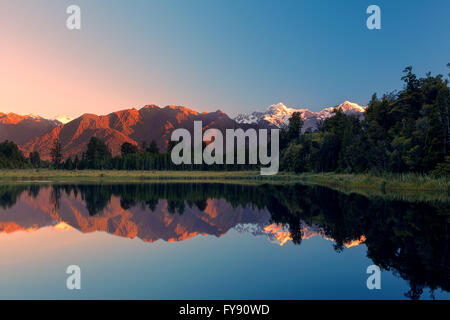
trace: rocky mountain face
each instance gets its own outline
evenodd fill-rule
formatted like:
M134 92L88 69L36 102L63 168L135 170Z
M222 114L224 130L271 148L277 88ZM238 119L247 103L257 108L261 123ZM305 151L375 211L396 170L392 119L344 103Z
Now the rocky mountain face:
M241 128L245 129L252 126L238 123L219 110L215 112L201 113L182 106L168 106L161 108L155 105L148 105L140 109L127 109L100 116L93 114L85 114L65 124L61 124L44 134L28 141L19 146L25 155L33 151L38 151L44 160L50 159L50 151L56 137L60 140L64 157L79 155L85 150L90 138L94 136L103 140L107 143L113 155L120 155L120 147L125 141L135 145L140 145L144 142L148 144L154 139L161 150L166 150L172 131L178 128L185 128L192 133L194 121L202 121L203 129L214 128L221 130Z
M51 120L43 118L39 116L31 115L20 115L13 113L0 113L0 142L7 140L13 141L17 144L22 144L38 136L40 136L50 131L62 123L57 120Z
M238 123L247 124L255 124L265 128L283 128L287 126L290 118L294 112L301 112L304 123L303 130L310 128L314 130L317 126L318 121L323 120L333 115L333 110L338 109L342 110L345 114L354 115L362 119L365 111L366 107L347 101L335 107L325 108L317 113L305 108L303 109L290 108L281 103L275 104L268 107L266 111L257 111L247 114L240 114L233 119Z

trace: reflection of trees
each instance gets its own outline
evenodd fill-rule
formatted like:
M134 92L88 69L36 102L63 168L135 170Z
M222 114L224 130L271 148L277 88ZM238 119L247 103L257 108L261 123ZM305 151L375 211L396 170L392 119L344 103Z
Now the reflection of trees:
M159 199L167 200L169 213L174 214L183 214L187 205L190 208L196 207L201 211L205 210L207 203L207 199L226 199L234 208L240 205L250 205L261 209L264 208L264 199L258 196L259 190L255 187L247 187L235 185L211 184L203 183L194 184L188 183L179 184L169 183L159 183L155 184L125 184L57 185L57 187L63 189L69 196L72 191L75 195L81 194L82 199L86 202L86 206L90 215L100 214L106 207L109 203L112 196L120 197L120 204L123 209L128 209L138 206L144 208L148 208L153 212L156 208Z
M261 209L266 208L271 214L271 222L283 225L289 229L294 243L300 244L302 238L301 223L319 226L323 231L324 235L335 240L335 250L340 251L345 249L344 244L356 239L360 239L363 234L366 238L367 254L374 263L387 270L391 270L409 282L411 288L405 295L413 300L421 297L424 288L450 290L450 262L448 233L450 205L446 202L410 202L399 200L387 200L383 198L369 198L355 194L346 194L322 187L308 187L300 185L281 186L269 185L252 186L198 183L164 183L144 184L105 184L53 185L51 191L52 203L57 206L62 193L78 195L86 202L86 207L90 215L100 214L108 205L112 196L119 197L122 208L127 209L140 207L155 211L159 200L166 200L168 213L182 215L186 207L197 208L202 211L206 209L208 199L224 199L234 207L241 205ZM7 208L13 206L21 193L26 192L35 198L39 192L39 185L0 186L0 207Z
M324 188L309 188L302 186L293 186L280 189L272 188L269 193L273 195L272 201L287 208L283 210L276 207L276 211L271 210L273 220L278 222L291 224L291 215L297 216L304 222L318 225L323 229L326 236L335 239L335 250L343 250L343 244L355 239L359 239L363 234L366 238L367 254L379 267L392 271L409 282L411 290L405 294L408 298L417 299L421 296L424 287L428 287L433 291L439 288L450 292L450 261L448 232L450 207L448 202L409 202L396 200L390 201L380 198L368 198L355 194L348 195Z
M13 207L16 203L18 198L22 193L26 191L31 197L35 198L39 192L39 185L34 184L30 185L0 185L0 207L4 208L4 209Z
M60 205L61 192L61 188L57 187L58 186L53 185L51 189L50 197L49 202L52 204L55 211L59 209Z

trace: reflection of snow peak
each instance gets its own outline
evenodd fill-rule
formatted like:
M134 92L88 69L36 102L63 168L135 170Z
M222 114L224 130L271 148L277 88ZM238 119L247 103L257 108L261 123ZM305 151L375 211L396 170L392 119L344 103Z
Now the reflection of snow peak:
M277 243L282 246L286 243L292 239L291 233L284 228L281 224L271 224L263 227L263 232L268 236L270 240ZM325 236L322 231L318 227L316 231L316 226L309 227L303 224L302 224L301 228L302 232L302 239L307 239L311 238L315 236L319 236L327 240L334 241L334 239ZM365 242L366 238L363 234L359 239L353 240L344 244L348 248L353 247Z
M264 231L269 237L272 241L275 240L279 242L280 246L283 246L287 241L292 240L292 238L290 232L284 230L283 225L272 224L264 227Z
M73 227L68 224L64 222L60 222L56 224L51 228L56 231L65 231L74 229Z
M41 229L42 228L48 228L55 231L66 231L74 229L74 228L64 222L57 222L56 224L49 226L43 226L35 225L28 227L23 227L14 222L10 221L11 222L0 222L0 232L9 233L20 231L31 232L37 231Z

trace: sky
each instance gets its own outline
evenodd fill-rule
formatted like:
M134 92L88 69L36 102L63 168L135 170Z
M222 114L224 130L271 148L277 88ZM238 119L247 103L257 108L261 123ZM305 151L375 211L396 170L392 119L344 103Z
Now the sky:
M417 74L422 75L429 71L446 75L448 71L446 65L450 60L450 0L377 1L373 0L336 1L264 0L136 0L132 1L118 0L0 0L0 112L30 113L50 117L61 115L79 116L84 113L106 114L114 111L151 104L164 105L184 105L199 111L213 111L220 109L232 116L239 113L265 109L271 104L282 102L291 107L308 108L315 111L349 100L365 106L374 92L381 94L402 88L401 76L403 68L411 64ZM373 3L381 8L381 30L369 30L366 26L366 8ZM81 30L68 30L66 8L74 3L81 8Z

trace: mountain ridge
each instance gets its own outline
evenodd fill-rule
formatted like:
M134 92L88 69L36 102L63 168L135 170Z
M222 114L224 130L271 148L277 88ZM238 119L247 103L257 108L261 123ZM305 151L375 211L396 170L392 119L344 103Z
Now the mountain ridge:
M51 149L55 139L60 139L64 158L79 156L84 152L91 137L96 137L105 141L114 156L120 154L121 145L126 142L140 147L143 143L149 144L153 139L162 151L166 151L172 131L178 128L184 128L193 133L193 121L202 121L204 130L212 127L220 130L241 128L245 130L249 128L283 128L287 126L289 119L294 112L301 112L304 123L303 132L308 128L317 128L318 122L331 116L335 108L340 108L345 114L352 114L362 118L366 108L352 102L346 101L335 107L325 108L318 112L314 112L307 109L289 108L281 102L270 106L264 111L257 111L247 114L241 114L233 119L221 110L210 112L200 112L184 106L167 105L163 108L153 104L146 105L139 109L133 108L118 110L105 115L98 115L91 113L85 113L75 119L65 116L59 117L62 121L54 119L48 119L35 115L20 115L13 113L0 113L0 141L9 140L17 144L26 157L30 152L37 151L43 160L50 160Z
M40 136L60 125L62 123L57 120L47 119L40 116L30 114L28 115L20 115L12 112L6 113L0 112L0 141L8 140L13 141L17 144L22 144L37 136Z
M71 121L53 128L48 132L19 145L24 154L28 154L33 151L39 151L41 159L49 160L54 139L60 139L64 158L80 155L84 152L91 137L96 137L106 141L113 155L119 155L122 143L128 142L134 145L140 145L144 142L148 145L151 141L155 140L160 150L166 150L172 131L178 128L184 128L192 133L194 121L202 121L203 129L210 128L216 128L220 130L241 128L256 127L255 125L239 124L232 119L226 114L219 110L212 112L198 112L187 107L170 105L163 107L152 105L146 105L139 109L134 108L120 110L104 115L98 115L86 113Z
M303 131L309 128L316 129L319 120L323 120L332 116L334 109L341 109L346 114L354 115L362 119L365 111L367 107L358 105L358 104L348 101L344 101L344 102L334 107L327 107L318 112L314 112L306 108L293 108L287 107L284 103L280 102L269 106L265 111L254 111L251 113L242 113L236 116L234 120L239 123L252 124L256 124L265 128L285 128L288 124L290 118L294 112L300 112L304 121Z

